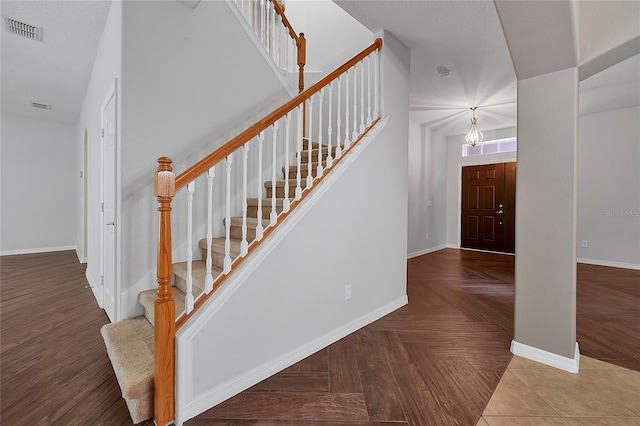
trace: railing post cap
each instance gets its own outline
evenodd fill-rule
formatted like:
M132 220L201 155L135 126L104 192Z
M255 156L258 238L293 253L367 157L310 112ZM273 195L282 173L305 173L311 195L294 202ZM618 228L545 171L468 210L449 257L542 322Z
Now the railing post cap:
M167 157L162 157L158 158L158 166L157 171L154 177L154 193L156 197L173 197L175 194L175 175L171 166L172 160Z

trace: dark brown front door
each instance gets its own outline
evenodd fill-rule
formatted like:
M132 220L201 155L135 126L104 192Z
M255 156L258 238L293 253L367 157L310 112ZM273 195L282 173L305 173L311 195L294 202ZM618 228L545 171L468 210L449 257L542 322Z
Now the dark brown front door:
M515 177L516 163L500 163L498 164L462 167L462 213L461 230L462 237L461 246L467 248L514 253L515 203Z

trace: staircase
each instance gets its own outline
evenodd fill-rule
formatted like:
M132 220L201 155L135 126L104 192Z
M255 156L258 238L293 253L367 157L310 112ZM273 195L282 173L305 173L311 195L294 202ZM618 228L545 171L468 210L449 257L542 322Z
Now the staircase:
M234 273L239 267L282 223L344 158L380 121L379 51L383 40L378 40L324 78L263 118L177 176L173 172L171 158L160 157L154 183L158 204L159 226L157 277L158 289L140 292L138 299L144 309L144 315L104 326L101 331L117 378L134 424L153 417L156 424L165 425L175 420L178 425L187 418L183 412L176 416L177 396L181 396L181 384L176 382L176 372L187 365L176 365L176 331L187 325L198 310L206 310L211 297ZM185 261L174 263L172 239L186 248ZM222 218L224 236L214 237L213 216ZM171 211L187 212L176 225L180 231L172 231ZM196 242L192 237L206 228L207 237ZM220 385L203 375L207 387ZM194 259L191 251L200 248L199 260ZM194 211L207 214L205 222ZM196 196L196 186L205 192ZM283 176L277 179L278 168ZM272 178L259 184L267 176ZM178 405L184 409L184 400Z
M154 364L153 343L154 305L157 296L156 289L140 292L138 299L144 310L145 315L102 326L101 332L120 387L133 421L136 424L153 417L153 392ZM267 197L262 199L262 218L258 218L258 198L247 199L247 239L249 243L255 240L259 224L266 229L270 224L269 217L271 213L273 182L269 180L264 182ZM301 186L306 187L305 180L311 163L312 176L317 177L318 163L318 152L322 148L323 168L327 165L326 157L330 147L313 142L309 150L308 142L304 141L302 145L303 151L296 154L300 159ZM187 288L188 270L187 261L173 264L173 280L172 291L175 302L176 319L184 313ZM202 252L200 260L195 260L191 263L193 294L196 298L204 291L207 255L207 238L202 238L198 244ZM285 200L285 185L289 185L289 196L295 192L298 165L289 166L289 180L284 179L276 181L276 212L281 213ZM215 279L224 271L225 237L212 238L211 248L212 269ZM242 217L230 217L231 255L233 260L239 255L242 241ZM331 151L334 156L337 147L331 147ZM282 167L283 178L287 168ZM313 160L309 164L309 152Z

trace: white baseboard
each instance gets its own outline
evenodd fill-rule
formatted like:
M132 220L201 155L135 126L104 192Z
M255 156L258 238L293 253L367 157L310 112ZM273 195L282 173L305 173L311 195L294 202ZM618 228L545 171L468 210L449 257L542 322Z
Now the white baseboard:
M30 254L52 252L72 250L77 250L76 246L59 246L57 247L31 248L32 249L5 250L0 251L0 256L5 256L26 254Z
M580 356L578 344L576 341L575 346L574 359L559 355L540 349L511 340L511 352L515 355L519 356L556 368L572 373L578 373Z
M588 264L602 266L621 268L625 269L640 270L640 264L627 263L611 261L603 260L592 259L582 258L577 258L577 263Z
M100 308L103 308L102 293L102 287L100 282L93 279L93 278L89 273L89 269L86 269L85 276L93 293L97 303Z
M446 248L459 249L460 249L460 245L456 244L446 244Z
M409 259L423 255L435 252L443 249L448 248L448 245L444 244L442 245L441 245L411 253L408 254L407 259Z
M282 370L298 362L367 325L400 308L408 303L408 296L403 296L324 335L311 341L306 344L248 371L240 376L226 382L187 402L186 406L181 407L176 403L176 425L179 425L213 407ZM194 354L185 354L186 358Z

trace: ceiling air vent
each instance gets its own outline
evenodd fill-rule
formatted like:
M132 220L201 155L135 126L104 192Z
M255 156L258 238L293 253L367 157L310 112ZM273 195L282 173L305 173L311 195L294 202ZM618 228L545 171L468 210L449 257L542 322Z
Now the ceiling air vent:
M34 40L38 41L42 41L42 36L43 30L42 28L31 25L3 16L3 21L5 29L7 32L11 33Z
M32 107L47 110L51 110L51 105L44 104L35 102L33 102L31 103Z

